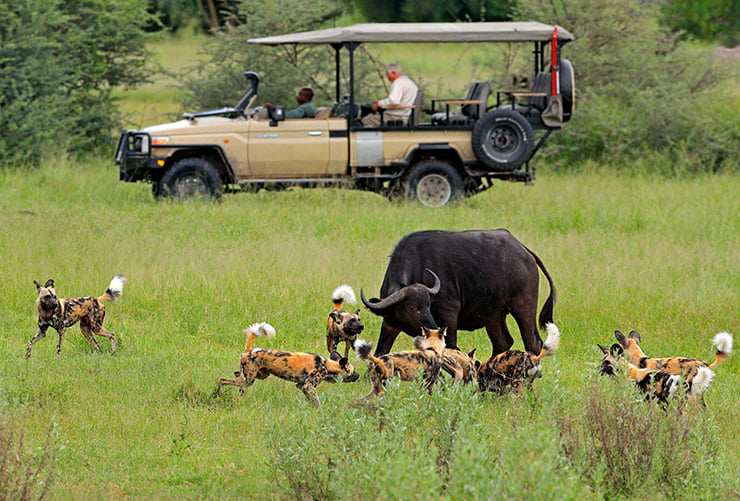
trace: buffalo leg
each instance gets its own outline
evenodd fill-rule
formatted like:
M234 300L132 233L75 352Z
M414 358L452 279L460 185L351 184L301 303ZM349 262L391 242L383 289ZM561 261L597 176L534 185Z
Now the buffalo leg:
M492 318L485 327L492 345L492 357L493 357L510 349L513 345L513 339L506 324L506 314L502 312Z
M538 354L541 350L543 344L537 327L536 316L536 300L533 307L528 305L518 309L512 309L512 315L515 319L519 328L525 349L527 351L534 354Z
M400 330L391 326L384 320L381 326L381 330L375 352L376 357L389 353L400 331Z

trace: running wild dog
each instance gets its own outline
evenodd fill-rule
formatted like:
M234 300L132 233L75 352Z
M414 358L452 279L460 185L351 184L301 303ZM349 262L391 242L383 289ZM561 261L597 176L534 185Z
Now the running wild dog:
M535 378L541 377L541 361L544 357L552 355L558 349L560 338L560 331L554 323L546 323L547 338L539 354L537 355L524 351L516 350L508 350L484 361L478 365L477 378L478 386L480 392L491 391L503 394L510 389L517 391L524 385L531 387Z
M355 350L360 358L368 362L368 374L372 383L372 391L364 398L368 399L374 396L382 396L384 391L384 385L387 380L395 376L400 377L402 381L410 381L415 379L419 373L424 375L424 384L431 392L431 387L439 377L441 369L441 360L445 345L444 339L446 328L432 330L422 327L423 337L416 337L413 344L419 349L391 353L376 357L372 354L372 344L361 339L355 340Z
M332 355L332 359L328 360L316 354L297 352L288 352L276 350L257 348L252 348L252 341L258 336L275 337L275 329L269 323L255 323L243 331L247 337L245 351L240 357L240 369L234 372L235 379L220 378L218 388L225 385L238 386L240 393L254 383L255 379L264 379L272 375L285 380L296 383L297 388L301 390L317 408L320 404L316 388L322 381L335 382L339 377L357 379L356 371L347 358L342 358L335 351Z
M54 280L50 279L42 286L35 280L33 281L36 287L39 332L31 339L27 346L26 357L30 357L33 345L45 336L49 327L54 328L58 334L57 355L60 355L63 338L67 328L80 321L80 331L94 347L97 352L101 352L101 348L94 336L102 336L111 339L111 353L116 354L116 341L115 334L106 330L103 326L105 315L105 308L102 302L113 302L122 295L123 288L127 279L121 275L116 275L110 283L106 291L100 297L80 297L59 299L56 294Z
M652 358L645 355L640 347L641 337L639 333L632 331L627 338L617 329L615 336L627 359L631 364L638 368L664 371L668 373L681 376L685 381L689 398L692 399L698 396L703 397L703 393L712 384L714 377L714 369L731 354L733 342L732 335L726 332L720 332L713 337L712 342L716 349L715 360L710 364L701 360L683 357Z
M680 376L662 370L639 368L623 358L623 349L618 343L614 343L609 349L597 344L602 353L600 373L604 375L615 375L620 371L637 385L647 399L654 398L664 404L677 393L680 380ZM704 392L713 379L712 370L701 368L695 379L694 391Z
M348 285L341 285L332 292L332 301L334 309L330 313L327 321L326 336L326 342L327 348L330 354L336 352L340 341L345 343L344 359L348 357L349 351L355 341L364 328L359 315L359 309L352 313L345 311L341 309L344 302L351 304L356 304L356 297L352 288Z

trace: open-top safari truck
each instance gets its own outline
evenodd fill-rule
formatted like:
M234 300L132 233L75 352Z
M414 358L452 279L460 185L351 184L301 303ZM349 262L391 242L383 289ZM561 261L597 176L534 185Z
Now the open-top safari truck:
M279 106L265 116L254 105L261 81L255 72L244 72L250 89L235 107L185 114L181 121L122 132L115 159L120 168L120 180L131 182L142 180L152 182L154 195L181 198L204 195L217 197L226 189L240 188L250 190L291 185L314 186L334 183L385 194L400 194L429 206L441 206L450 201L488 189L494 179L532 182L536 173L529 161L550 135L571 118L574 105L574 77L571 62L561 57L562 47L574 37L561 27L531 22L472 23L366 24L248 40L263 45L327 44L335 50L336 102L334 107L318 108L315 119L285 119L285 107ZM355 97L354 52L363 43L427 43L533 42L533 69L529 91L491 90L489 82L474 82L467 95L454 98L431 98L430 122L419 121L424 96L420 88L408 122L390 121L377 128L362 127ZM340 70L344 53L348 62L349 88L341 89Z

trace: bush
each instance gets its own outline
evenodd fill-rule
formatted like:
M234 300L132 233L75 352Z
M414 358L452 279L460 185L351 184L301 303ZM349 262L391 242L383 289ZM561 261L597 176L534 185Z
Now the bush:
M656 4L646 4L638 0L597 1L575 0L553 3L546 0L521 0L519 18L524 19L543 19L567 28L577 39L566 46L565 55L573 61L576 73L577 95L574 117L550 142L546 151L558 165L570 165L589 159L614 163L631 163L649 152L666 154L671 162L682 165L678 170L708 172L736 169L740 166L740 123L729 110L739 100L732 92L735 82L727 64L722 66L712 50L679 42L660 29Z
M35 453L29 452L26 447L24 432L22 428L9 423L4 416L0 416L0 501L22 501L34 499L42 499L47 493L52 481L55 463L51 442L47 441L46 445Z
M110 131L119 122L111 94L112 88L119 85L134 85L145 80L147 75L144 65L147 56L140 27L148 18L145 12L146 1L116 2L105 0L89 0L74 2L35 0L0 3L0 77L0 163L15 162L37 164L43 157L62 151L84 151L102 144L109 146L111 142Z

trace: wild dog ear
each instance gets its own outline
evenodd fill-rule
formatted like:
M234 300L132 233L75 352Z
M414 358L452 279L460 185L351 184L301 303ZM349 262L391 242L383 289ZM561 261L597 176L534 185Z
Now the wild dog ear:
M37 292L42 287L40 283L34 279L33 282L35 285Z
M608 350L604 347L598 343L597 344L597 345L601 351L604 355L610 352Z
M478 370L481 364L481 361L476 360L474 363L474 365L476 369L477 370Z
M424 326L421 327L422 335L425 337L427 337L431 330L428 328Z
M440 336L443 340L446 337L447 333L447 328L446 326L439 329L439 331Z
M47 288L52 287L53 289L54 285L54 280L52 279L48 279L44 286L45 287Z
M329 315L329 318L336 323L340 323L341 321L341 316L338 311L340 310L334 309L336 310L331 311Z
M474 348L473 350L468 353L468 355L470 359L474 359L474 355L477 348Z
M340 354L336 351L332 351L330 355L330 359L334 361L340 361L341 357L342 358Z
M615 329L614 335L617 340L623 348L627 348L628 346L628 342L624 335L619 331Z
M610 348L610 352L613 356L618 357L622 356L624 352L623 348L620 344L614 343Z
M633 330L633 331L630 332L629 337L629 338L635 340L639 346L640 342L641 344L641 337L639 333Z
M360 309L358 309L353 313L358 316L359 316L360 312Z

